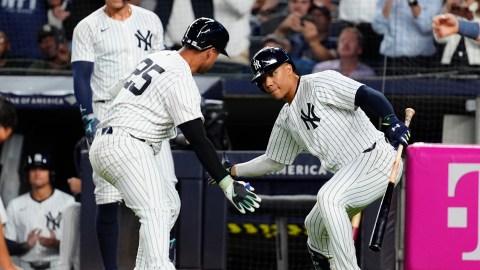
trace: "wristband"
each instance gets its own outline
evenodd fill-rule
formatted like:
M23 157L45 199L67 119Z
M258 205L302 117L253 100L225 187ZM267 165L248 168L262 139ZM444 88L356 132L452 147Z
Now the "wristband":
M480 34L480 27L479 23L470 21L462 20L460 20L458 21L459 25L458 33L463 36L473 39L477 39Z

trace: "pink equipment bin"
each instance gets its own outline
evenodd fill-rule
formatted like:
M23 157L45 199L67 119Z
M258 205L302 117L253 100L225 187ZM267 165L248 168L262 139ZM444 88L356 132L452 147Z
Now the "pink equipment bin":
M415 143L407 148L405 220L405 270L467 270L480 269L480 150L480 146L474 145L454 145Z

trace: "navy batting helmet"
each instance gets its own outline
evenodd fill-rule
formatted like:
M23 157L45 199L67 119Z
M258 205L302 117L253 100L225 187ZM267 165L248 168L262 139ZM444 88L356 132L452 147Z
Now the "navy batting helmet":
M213 19L203 17L195 20L187 29L182 40L182 45L188 44L196 49L201 51L209 48L213 47L228 57L226 50L225 50L229 40L229 34L225 27L219 22Z
M251 82L256 84L261 90L265 92L263 88L262 83L257 80L266 73L270 73L272 72L284 63L289 62L292 66L295 71L295 66L289 55L280 47L270 47L268 46L261 49L252 57L251 62L251 70L253 74L253 78Z
M52 161L49 156L41 153L35 153L27 156L27 163L25 168L27 171L33 168L40 168L48 170L53 170L53 166Z
M38 168L44 169L49 171L50 175L50 183L52 184L55 180L55 175L54 166L52 160L49 155L42 153L36 153L32 154L27 155L27 163L25 166L25 171L28 173L31 169Z

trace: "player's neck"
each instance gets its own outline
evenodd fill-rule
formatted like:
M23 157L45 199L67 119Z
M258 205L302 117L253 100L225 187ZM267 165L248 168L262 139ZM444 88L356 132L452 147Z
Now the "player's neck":
M109 17L115 20L124 21L130 17L132 13L132 10L129 4L126 4L126 5L120 8L117 8L106 5L104 9L105 14Z
M31 196L35 201L39 202L43 201L48 198L53 194L53 188L49 185L47 185L42 187L36 188L32 188L31 195Z
M286 103L291 104L293 100L295 97L298 87L300 79L300 78L301 77L294 73L291 74L295 77L291 80L291 85L289 85L289 89L287 93L283 99Z

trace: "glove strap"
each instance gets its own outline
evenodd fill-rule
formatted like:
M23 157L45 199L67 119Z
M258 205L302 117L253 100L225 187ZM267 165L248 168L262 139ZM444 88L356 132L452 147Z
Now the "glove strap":
M225 189L234 182L234 179L229 175L228 175L222 179L219 184L219 185L223 190L227 190Z
M95 118L95 115L92 113L85 115L82 116L82 119L84 123L88 123L89 122Z

